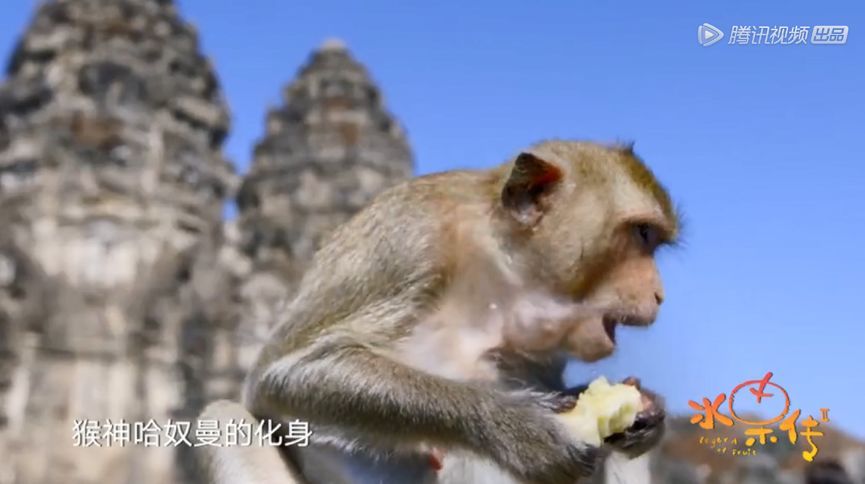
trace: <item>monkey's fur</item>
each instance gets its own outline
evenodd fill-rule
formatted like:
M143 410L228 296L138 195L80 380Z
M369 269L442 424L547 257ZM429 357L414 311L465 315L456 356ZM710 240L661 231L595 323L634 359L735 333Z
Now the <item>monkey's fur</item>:
M244 404L256 418L309 421L314 446L290 448L290 460L300 468L306 482L512 482L570 484L592 473L601 451L575 439L553 414L574 404L577 389L565 390L562 380L565 353L590 362L613 352L615 324L647 325L654 321L664 295L653 257L657 246L676 240L679 224L667 193L630 147L604 146L585 142L553 141L538 143L511 160L489 171L453 171L416 178L386 191L332 235L319 252L247 379ZM635 456L656 442L662 430L663 410L659 400L631 429L606 441ZM426 465L428 452L443 456L441 470ZM326 474L343 468L351 475L345 478ZM260 482L223 478L222 482Z

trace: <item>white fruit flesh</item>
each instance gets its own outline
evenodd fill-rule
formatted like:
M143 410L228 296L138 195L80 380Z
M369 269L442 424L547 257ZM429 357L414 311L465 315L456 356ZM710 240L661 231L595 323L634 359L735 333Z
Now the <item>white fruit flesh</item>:
M558 415L570 431L581 440L593 445L600 445L603 440L613 434L624 431L633 424L642 406L641 394L637 388L631 385L621 384L610 384L604 377L600 377L589 384L588 388L580 394L577 404L573 410Z

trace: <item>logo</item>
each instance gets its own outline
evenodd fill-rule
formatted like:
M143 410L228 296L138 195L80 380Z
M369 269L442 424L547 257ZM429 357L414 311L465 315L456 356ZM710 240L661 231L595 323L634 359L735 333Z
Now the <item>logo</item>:
M767 45L771 46L784 45L846 45L849 32L849 26L841 25L733 25L730 30L727 43L731 45ZM720 39L720 37L714 37L702 29L709 24L704 24L700 28L698 33L701 44L710 45ZM709 37L704 44L702 41L707 34Z
M846 44L849 30L849 26L814 25L812 31L811 44L824 45L842 45Z
M721 40L724 36L723 32L714 26L708 23L704 23L698 27L698 41L701 46L706 47L712 45Z
M778 424L777 429L795 446L802 436L809 448L801 452L803 459L811 463L819 451L813 438L824 436L823 432L817 430L821 422L829 422L828 408L821 408L820 422L811 415L799 422L801 409L791 410L791 401L788 392L780 385L771 381L773 373L768 371L760 380L748 380L738 385L730 392L729 399L725 393L718 394L714 399L702 398L702 404L689 399L688 405L698 413L692 416L689 423L698 425L705 430L715 430L716 423L731 428L736 423L746 426L743 437L745 448L739 447L739 439L735 437L712 437L700 436L699 443L710 447L718 453L742 456L756 455L755 447L778 443L779 437L771 426ZM763 405L781 408L774 417L761 420L736 413L735 402L742 403L747 401L758 406ZM727 401L726 415L722 406ZM804 428L798 431L797 426Z

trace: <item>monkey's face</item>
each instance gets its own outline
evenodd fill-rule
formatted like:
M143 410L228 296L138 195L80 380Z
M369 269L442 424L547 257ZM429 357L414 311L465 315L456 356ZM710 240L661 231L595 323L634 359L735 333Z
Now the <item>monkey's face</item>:
M589 280L581 279L580 284L588 284L574 295L583 304L592 309L575 322L566 335L563 343L566 350L585 361L594 361L609 355L615 347L617 325L646 326L655 321L664 298L664 291L654 256L658 243L657 229L646 223L632 224L628 222L620 226L621 236L635 239L619 247L614 247L607 257L607 264L597 270Z
M517 160L503 194L503 205L515 213L514 220L524 228L523 245L532 279L548 287L555 297L570 301L578 308L570 321L544 326L545 344L561 346L580 359L593 361L608 355L614 350L616 328L619 324L644 326L652 323L657 316L664 294L655 259L656 249L674 239L678 222L673 214L667 194L644 165L628 150L576 143L555 143L536 147L531 154L523 154Z

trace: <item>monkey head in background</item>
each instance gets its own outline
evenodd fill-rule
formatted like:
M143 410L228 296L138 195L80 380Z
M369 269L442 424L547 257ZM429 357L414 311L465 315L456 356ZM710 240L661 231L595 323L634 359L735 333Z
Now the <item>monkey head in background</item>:
M654 259L657 248L675 242L680 226L668 193L630 147L566 141L547 141L534 145L502 165L487 171L452 171L415 178L386 191L334 233L321 248L247 378L244 406L220 401L204 411L209 418L246 418L307 421L313 434L310 447L285 447L281 460L273 448L220 449L204 455L213 483L506 483L571 484L592 473L607 447L638 456L657 442L663 430L663 405L654 394L644 391L653 401L630 429L607 439L601 449L580 441L563 426L554 413L573 407L581 387L566 389L562 378L567 355L592 362L613 352L617 325L648 325L654 321L665 295Z

